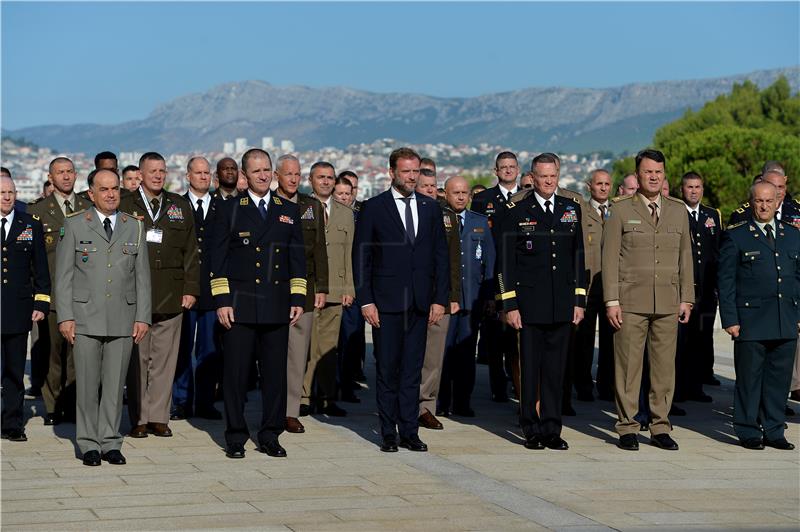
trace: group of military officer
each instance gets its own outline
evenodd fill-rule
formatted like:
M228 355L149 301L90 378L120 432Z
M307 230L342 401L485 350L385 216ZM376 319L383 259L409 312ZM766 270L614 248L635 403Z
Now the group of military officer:
M32 322L41 322L33 351L32 381L41 385L48 425L76 417L78 443L86 465L122 464L120 422L126 380L132 437L171 436L168 420L190 417L223 418L213 405L222 365L227 457L242 458L249 435L243 412L247 392L258 375L262 399L262 420L256 437L259 450L274 457L287 455L277 440L282 431L304 432L300 417L314 411L343 417L337 398L354 401L363 354L347 352L348 340L370 322L375 334L382 450L392 453L400 445L416 451L427 450L416 429L443 429L436 415L475 416L471 404L478 333L487 340L492 399L507 402L507 372L519 400L520 422L528 449L568 449L561 436L562 414L575 415L570 403L573 385L579 400L593 401L592 363L597 320L601 331L596 384L599 398L616 400L620 449L637 450L639 428L649 427L653 445L675 451L669 416L682 413L672 400L711 401L701 385L714 383L712 333L718 299L724 328L734 337L737 372L734 427L745 448L794 448L783 436L784 405L791 383L797 340L800 262L799 209L786 195L786 174L778 163L768 163L725 233L718 212L701 204L703 177L691 172L681 178L682 202L664 193L666 160L658 150L640 151L628 193L609 200L611 181L608 172L596 169L588 180L589 200L559 187L560 159L549 152L533 158L526 188L518 188L519 163L511 151L496 157L497 186L470 197L469 183L459 175L446 181L443 200L436 200L436 163L404 148L392 153L387 209L369 208L357 224L361 204L335 201L334 186L347 185L353 198L357 181L336 174L332 164L318 161L310 169L311 196L299 192L300 161L286 154L273 163L268 153L254 148L243 155L240 173L235 161L224 158L217 166L218 189L212 194L209 161L197 156L187 163L188 192L182 196L165 191L166 163L160 154L148 152L139 159L140 186L121 190L114 154L97 158L87 194L75 194L75 169L69 158L55 158L48 172L56 192L20 211L11 178L3 177L3 438L23 441L22 383L27 335ZM385 224L397 223L400 233L384 232ZM5 311L22 303L24 313Z

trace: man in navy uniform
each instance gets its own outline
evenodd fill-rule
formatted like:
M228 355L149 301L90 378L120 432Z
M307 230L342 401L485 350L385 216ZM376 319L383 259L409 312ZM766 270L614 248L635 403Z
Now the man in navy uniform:
M782 165L775 161L769 161L763 165L761 174L754 179L754 182L761 180L772 183L777 188L777 204L775 217L778 221L790 224L796 227L800 227L800 201L791 197L787 192L787 184L788 178ZM751 202L745 202L731 214L728 225L732 225L741 221L748 221L751 216Z
M734 361L736 373L733 424L735 433L745 448L758 450L768 446L783 450L795 449L784 437L785 403L789 390L800 319L798 304L800 297L800 233L792 226L774 219L779 191L767 181L754 184L751 190L752 218L729 227L722 238L719 263L718 282L722 326L734 340Z
M517 331L507 325L500 316L494 313L481 324L481 335L486 337L484 342L488 350L488 360L492 400L498 402L508 402L507 391L508 381L506 370L510 373L514 384L515 392L519 395L519 356ZM506 205L513 195L520 191L517 182L519 166L516 154L505 150L496 156L495 173L498 179L497 185L476 194L472 199L471 210L487 216L496 245L498 240L497 229L500 219L507 209Z
M525 446L530 449L567 450L568 444L560 437L563 382L572 325L578 325L583 318L586 304L586 280L580 204L570 199L555 195L558 179L558 172L555 158L548 154L541 154L533 160L534 193L507 211L498 230L498 298L505 309L507 324L520 331L521 390L520 399L520 423L526 439ZM540 399L540 411L535 407Z
M35 217L15 209L16 191L14 183L10 177L2 176L0 180L0 213L1 219L0 244L2 248L2 283L0 289L2 303L0 328L2 328L2 437L11 441L27 441L24 429L24 388L23 381L26 357L27 339L33 323L42 321L49 312L50 298L50 278L42 225Z
M701 204L704 187L703 178L695 172L688 172L682 177L681 184L682 196L688 212L694 268L695 295L696 301L688 323L679 325L676 361L676 377L674 401L679 402L687 400L702 402L711 402L712 398L703 392L703 382L710 382L713 377L714 354L713 335L717 306L717 266L719 258L719 245L722 231L719 211Z
M259 450L271 456L286 457L286 452L277 439L284 429L286 409L286 378L289 329L302 315L306 296L306 274L300 212L297 205L270 192L273 171L269 153L259 149L250 149L243 155L241 164L249 189L238 197L221 203L217 210L218 220L212 232L210 282L219 321L226 330L223 335L224 361L223 391L226 423L226 455L230 458L244 458L244 444L249 438L244 406L253 357L258 359L262 402L262 416L257 438Z
M451 316L446 342L446 351L439 393L438 409L446 415L452 414L470 417L475 415L471 405L471 396L475 381L475 355L479 322L484 315L484 309L487 301L493 300L494 285L495 247L487 217L466 209L470 194L469 183L462 176L453 176L445 182L445 192L448 205L456 215L460 249L461 283L459 310Z
M214 406L215 389L221 367L221 348L219 344L218 324L210 287L210 260L209 235L213 228L216 218L217 202L224 201L210 195L211 173L209 161L202 157L192 157L187 164L187 178L190 189L183 195L192 207L199 259L200 274L199 278L200 294L195 305L183 313L179 352L173 388L171 420L178 420L193 416L217 420L222 419L222 415Z
M358 219L353 248L354 277L358 302L367 323L372 326L377 370L377 400L382 438L381 451L396 452L398 448L397 433L400 437L399 445L414 451L427 452L427 446L418 437L419 394L427 328L442 319L449 294L449 261L441 208L436 200L416 195L414 191L420 172L420 155L408 148L401 148L392 152L389 159L392 188L364 203Z

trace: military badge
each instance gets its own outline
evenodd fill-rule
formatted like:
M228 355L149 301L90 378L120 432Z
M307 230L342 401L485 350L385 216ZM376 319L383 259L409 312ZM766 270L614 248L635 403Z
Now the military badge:
M168 209L166 214L171 222L178 221L183 221L184 217L181 208L174 204L172 204Z
M482 249L481 244L482 243L478 242L475 252L475 259L477 260L481 260L482 256Z
M532 250L533 248L533 242L531 241L526 241L526 249L528 250Z
M301 220L314 220L315 218L314 219L313 207L309 206L306 210L301 217Z
M563 223L576 223L578 220L576 212L572 209L568 209L562 216L560 220L562 224Z
M281 200L277 195L273 195L272 198L273 198L273 202L277 205L282 205L282 201Z
M18 243L20 241L32 241L33 239L32 227L28 224L25 229L20 234L17 238Z
M45 241L46 245L51 245L54 241L54 239L52 235L48 235L45 237Z
M444 214L443 217L443 221L445 226L448 230L452 228L452 225L450 217L446 214Z
M241 206L245 206L249 205L249 197L244 197L240 199L240 204Z
M294 223L292 218L290 216L284 215L280 215L279 217L279 221L283 223L292 224Z

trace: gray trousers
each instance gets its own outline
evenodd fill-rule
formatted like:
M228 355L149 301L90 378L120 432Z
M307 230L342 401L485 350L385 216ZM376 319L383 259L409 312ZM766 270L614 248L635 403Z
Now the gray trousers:
M420 404L420 416L427 411L434 415L436 409L445 352L445 344L451 315L445 314L436 324L427 326L426 347L421 377L420 394L419 400Z
M290 326L287 365L287 407L286 416L297 418L299 415L300 401L303 394L303 385L311 341L314 314L313 310L303 314L294 326Z
M95 450L105 453L111 450L119 450L122 445L122 436L119 431L122 413L123 391L130 358L133 339L129 336L123 337L102 337L77 334L73 350L76 376L76 441L82 453ZM99 390L102 385L102 398Z

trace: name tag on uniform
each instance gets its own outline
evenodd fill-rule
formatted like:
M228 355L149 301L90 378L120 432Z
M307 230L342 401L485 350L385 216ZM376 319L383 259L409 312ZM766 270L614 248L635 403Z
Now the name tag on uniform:
M632 224L640 224L642 223L641 220L627 220L627 222L625 223Z
M163 237L163 231L160 229L152 228L147 231L146 236L146 241L152 243L162 243Z

